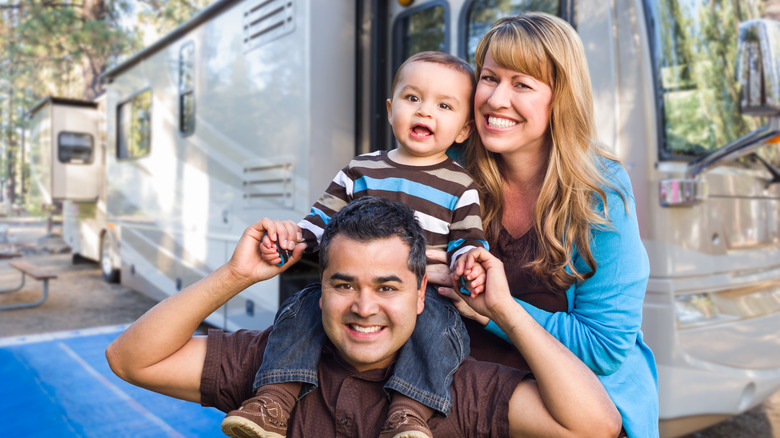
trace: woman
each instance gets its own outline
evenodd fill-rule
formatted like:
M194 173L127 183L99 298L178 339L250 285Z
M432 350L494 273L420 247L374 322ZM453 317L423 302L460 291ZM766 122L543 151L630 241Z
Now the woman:
M477 83L475 98L475 115L477 134L465 152L467 167L477 183L480 193L484 228L493 254L502 260L518 313L526 312L588 365L599 377L622 415L624 431L631 437L658 436L657 376L652 352L642 341L641 312L649 270L646 252L640 240L631 185L627 173L614 156L596 144L590 81L582 43L573 28L560 18L540 13L530 13L499 20L482 39L476 49ZM495 339L495 335L507 339L495 323L464 305L460 295L442 287L440 292L459 302L459 311L476 322L468 322L473 357L522 368L527 366L511 344ZM475 309L484 310L481 296L464 298ZM429 273L429 280L441 283L444 272Z

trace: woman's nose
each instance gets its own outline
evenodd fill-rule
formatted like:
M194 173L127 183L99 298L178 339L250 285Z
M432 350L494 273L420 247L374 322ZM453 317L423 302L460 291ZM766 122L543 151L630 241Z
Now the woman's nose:
M495 87L494 87L487 101L489 105L493 108L504 108L509 107L510 103L510 91L507 85L503 84L499 84Z

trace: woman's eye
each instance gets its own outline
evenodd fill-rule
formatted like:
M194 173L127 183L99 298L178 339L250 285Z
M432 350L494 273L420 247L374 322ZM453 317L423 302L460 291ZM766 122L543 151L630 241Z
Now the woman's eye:
M523 83L518 83L515 85L517 88L526 89L530 89L532 88Z
M487 82L497 82L495 78L489 75L482 75L480 79Z

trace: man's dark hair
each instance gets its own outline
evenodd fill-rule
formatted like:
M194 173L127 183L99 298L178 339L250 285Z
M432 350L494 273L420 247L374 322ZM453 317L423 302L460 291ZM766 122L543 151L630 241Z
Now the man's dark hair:
M335 236L340 235L357 241L364 242L397 236L409 246L408 268L416 275L418 289L426 272L426 241L419 224L412 209L403 204L385 199L371 196L364 196L353 201L334 215L325 227L320 243L319 262L321 271L325 270L328 264L328 255L330 242ZM370 259L365 263L372 263Z

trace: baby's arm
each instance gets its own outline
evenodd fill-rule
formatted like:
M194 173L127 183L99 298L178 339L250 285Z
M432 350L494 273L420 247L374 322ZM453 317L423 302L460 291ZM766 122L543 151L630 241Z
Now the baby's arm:
M302 230L297 224L291 221L283 221L273 220L267 231L263 236L259 249L262 259L270 264L281 266L287 262L293 250L297 245L302 243Z

